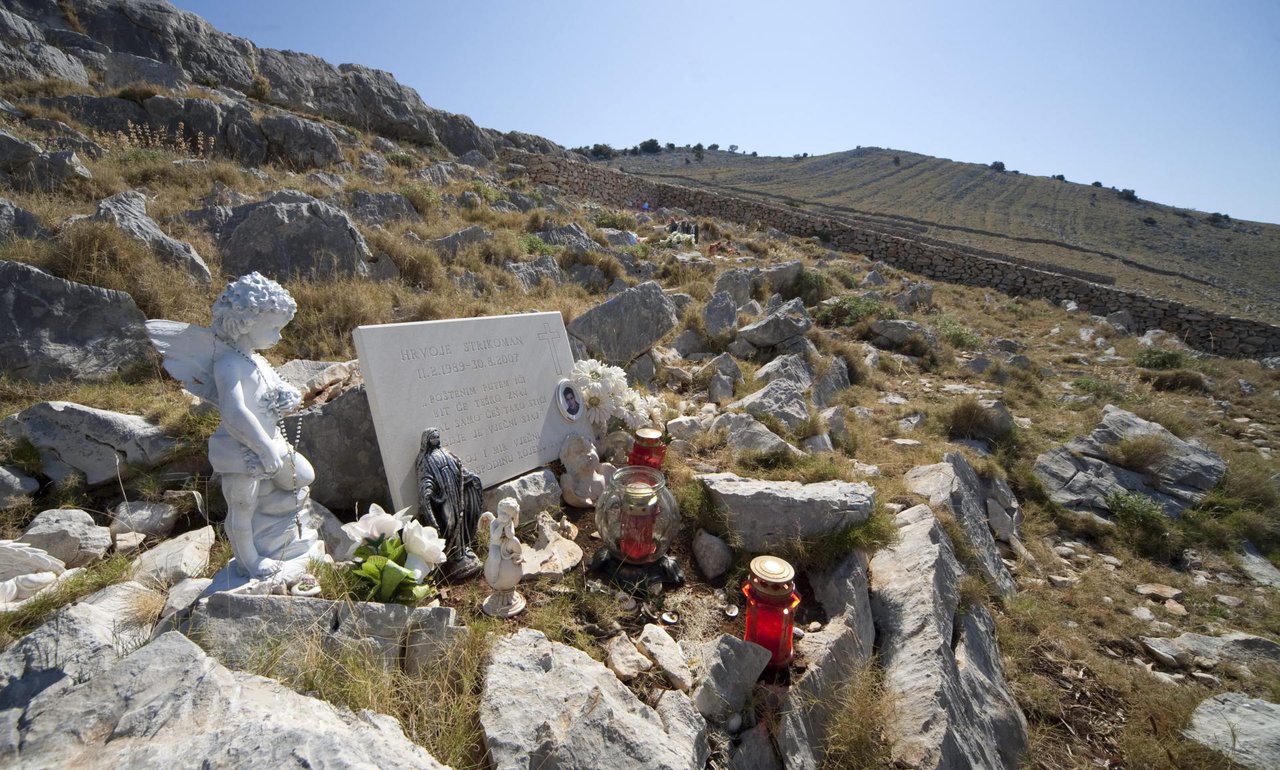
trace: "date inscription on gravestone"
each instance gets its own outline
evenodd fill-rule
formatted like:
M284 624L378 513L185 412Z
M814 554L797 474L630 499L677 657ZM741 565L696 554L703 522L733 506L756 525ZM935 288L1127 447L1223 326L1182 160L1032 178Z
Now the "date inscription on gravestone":
M443 446L461 459L465 467L478 474L487 488L558 458L563 439L570 434L591 435L589 420L566 420L556 402L557 384L569 375L573 362L561 314L548 312L357 327L353 334L391 494L396 509L417 505L417 482L414 467L424 429L439 427Z

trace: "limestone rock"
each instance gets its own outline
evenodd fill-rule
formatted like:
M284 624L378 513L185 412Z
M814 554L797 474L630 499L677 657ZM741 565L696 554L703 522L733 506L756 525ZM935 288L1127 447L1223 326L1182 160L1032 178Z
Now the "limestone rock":
M570 253L580 255L600 248L581 225L575 222L566 226L537 233L537 237L548 245L564 247Z
M1280 766L1280 705L1240 693L1228 692L1215 695L1202 701L1193 713L1190 727L1182 732L1188 738L1220 752L1233 762L1253 770L1271 770Z
M211 525L163 542L142 554L133 562L132 573L135 579L151 581L167 587L189 578L203 574L208 566L210 551L214 543L215 536Z
M739 330L739 337L757 347L770 347L807 332L814 324L802 301L797 298L786 303L765 317L744 327Z
M831 481L808 484L787 481L775 482L741 478L731 473L702 474L697 478L706 488L714 505L724 513L734 537L740 539L743 548L750 552L768 552L796 539L818 538L841 531L867 520L874 507L875 491L869 484Z
M176 505L163 502L157 503L142 501L126 501L121 503L113 510L110 531L113 536L129 532L137 532L147 536L164 538L168 536L173 530L180 513Z
M364 277L369 276L369 263L373 256L365 240L349 217L336 207L296 191L280 191L261 202L235 207L219 238L223 273L242 275L256 270L279 281L293 278Z
M390 766L445 770L427 752L407 739L395 719L367 711L356 714L299 694L269 679L227 670L181 634L169 633L59 694L48 690L23 705L19 734L23 762L47 766L167 768L196 768L222 764L257 764L280 767L298 763L344 767ZM185 715L179 721L167 717L175 713ZM79 730L68 731L69 724L79 725Z
M7 465L0 465L0 510L14 506L31 497L39 490L40 485L37 480L25 474L18 466Z
M994 539L988 518L988 485L977 474L961 453L947 453L943 463L913 468L906 475L907 486L913 491L928 497L930 506L946 505L952 510L965 533L985 575L1004 597L1012 597L1017 591L1016 584L1003 563Z
M714 581L726 573L733 563L733 552L724 540L709 533L705 530L699 529L695 536L692 546L695 559L701 572L707 580Z
M0 244L12 238L38 238L42 233L38 220L33 213L17 206L7 199L0 197Z
M377 225L399 220L420 221L421 217L408 198L399 193L389 192L373 192L358 190L351 193L351 214L357 219L368 224Z
M624 366L649 349L677 325L678 319L676 309L657 282L649 281L626 290L576 317L568 326L568 333L585 345L589 354L609 364Z
M181 268L196 282L208 285L211 280L211 273L207 265L191 245L167 235L146 212L146 197L141 193L130 189L100 201L95 212L89 219L112 224L129 237L144 244L163 260Z
M723 272L717 277L713 289L713 296L722 292L728 293L733 300L735 307L741 307L752 300L755 277L758 271L746 268L734 268Z
M690 728L690 720L672 719L680 705L674 699L664 707L669 719L640 701L607 668L579 650L550 641L539 631L524 629L500 640L493 650L486 673L479 717L490 759L497 768L523 768L556 767L565 770L691 770L704 766L707 747Z
M633 679L640 674L651 669L652 665L651 661L640 653L635 645L624 632L613 637L604 645L607 654L606 665L621 680L625 682Z
M789 380L776 379L761 389L735 402L730 403L726 408L742 410L758 418L769 416L777 419L790 430L796 430L809 421L808 406L802 389Z
M790 769L817 770L823 767L829 725L839 701L840 690L873 655L875 632L870 604L867 557L854 551L826 572L811 572L809 578L814 594L830 618L829 622L818 631L809 633L796 642L796 649L808 663L808 668L792 685L785 698L778 744Z
M1196 443L1183 441L1163 427L1112 405L1104 406L1103 419L1089 436L1076 439L1037 458L1033 473L1045 484L1051 499L1074 511L1097 514L1109 513L1105 503L1106 495L1118 492L1134 492L1152 497L1172 518L1198 502L1220 481L1226 470L1226 464L1219 455ZM1164 456L1146 475L1111 464L1112 449L1124 441L1138 438L1159 440L1165 447Z
M78 603L61 608L45 623L19 640L0 655L0 710L24 707L41 692L60 693L110 666L119 657L114 630L115 618L106 610L88 604ZM0 752L5 743L0 741Z
M666 677L670 684L683 692L689 692L693 685L693 676L683 653L677 642L661 627L651 623L645 625L637 641L637 648L655 664Z
M560 285L564 280L564 276L556 259L548 254L527 262L510 262L505 265L506 269L514 275L522 288L526 293L545 283L551 286Z
M74 472L81 472L90 485L132 477L138 470L152 468L168 460L178 449L176 441L164 435L163 430L140 417L84 407L70 402L40 402L17 414L8 416L0 426L10 437L27 439L39 452L42 462L42 473L55 481L61 481Z
M871 342L875 347L885 350L903 350L912 339L918 339L923 341L927 348L932 349L937 348L937 339L935 333L924 325L914 321L891 319L875 321L871 326L872 337Z
M87 512L77 509L52 509L41 512L30 523L19 540L44 550L52 556L62 561L69 568L86 566L102 558L111 545L111 533L107 527L98 526Z
M187 578L170 587L160 616L162 620L189 607L196 602L213 582L211 578Z
M495 511L499 501L507 497L515 497L519 504L521 522L534 520L541 511L558 511L563 492L553 472L548 469L539 469L486 490L483 495L484 510Z
M724 290L713 295L704 308L703 313L703 326L706 333L711 339L717 339L731 335L737 327L737 306L731 294Z
M296 415L285 418L285 431L289 436L300 435L297 450L311 462L316 472L316 479L311 486L310 494L314 500L352 520L372 503L377 503L390 511L390 493L369 406L365 387L362 383L344 391L325 403L312 405Z
M342 151L332 131L322 124L293 115L285 114L261 118L259 125L267 140L270 156L280 161L286 166L296 170L327 167L343 161Z
M1168 665L1185 668L1213 668L1226 664L1246 667L1257 664L1280 665L1280 644L1265 638L1241 632L1230 632L1216 637L1186 632L1175 638L1139 637L1139 641L1155 657Z
M768 725L762 722L741 734L741 742L730 750L729 761L729 770L784 770L782 762L778 757L769 734Z
M706 672L692 695L694 703L700 713L712 723L722 723L732 715L741 710L756 681L769 662L771 654L767 649L758 645L723 633L718 639L704 643L700 656L701 668Z
M1026 722L1005 681L992 619L985 608L976 604L957 616L961 570L952 546L928 506L920 505L897 514L901 542L878 552L871 561L871 607L877 630L877 644L885 674L885 688L897 705L886 729L895 763L910 767L960 767L1017 768L1028 745Z
M126 371L147 361L151 351L145 329L145 319L129 295L122 292L83 285L52 276L36 268L16 262L0 261L0 367L12 377L38 383L63 378L86 380L104 379Z
M339 602L322 599L272 595L254 596L218 592L196 603L180 630L201 639L204 648L230 668L248 668L265 647L278 640L282 628L293 629L293 634L314 635L309 640L334 655L352 654L388 670L401 668L412 675L431 665L449 646L460 640L467 630L459 625L455 610L442 607L416 608L403 605L360 602ZM283 651L279 664L287 672L308 664L301 647Z
M1280 588L1280 572L1252 543L1245 541L1242 545L1242 549L1239 558L1241 567L1250 578L1261 584Z
M446 263L456 259L461 250L472 245L483 242L492 238L494 234L480 226L474 225L444 237L427 241L427 244L433 248Z

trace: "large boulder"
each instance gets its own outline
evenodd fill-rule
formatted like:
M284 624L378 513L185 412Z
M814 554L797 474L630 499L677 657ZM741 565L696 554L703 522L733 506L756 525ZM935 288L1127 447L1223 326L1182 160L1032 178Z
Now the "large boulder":
M1215 695L1202 701L1193 713L1190 726L1184 731L1184 735L1194 741L1222 753L1234 763L1252 770L1272 770L1280 766L1280 705L1240 693L1228 692Z
M282 650L277 661L282 672L295 672L307 665L307 648L313 645L336 657L353 654L384 669L418 673L467 633L452 608L344 601L273 595L252 596L220 592L199 600L179 623L181 630L200 640L203 647L223 664L234 669L250 668L264 651L280 640L283 633L299 637L292 649Z
M1212 669L1221 666L1236 666L1248 671L1250 665L1280 666L1280 644L1269 639L1233 630L1220 636L1210 636L1188 632L1172 638L1139 637L1140 643L1154 658L1171 667Z
M52 276L34 267L16 262L0 261L0 368L12 377L34 382L65 378L96 380L109 378L148 361L151 349L145 330L145 319L129 295L122 292L79 284Z
M421 217L408 198L401 194L392 192L373 192L358 190L351 194L351 214L357 219L367 224L378 225L398 220L420 221Z
M494 234L477 224L443 237L427 241L427 245L433 248L443 261L449 262L455 259L460 251L469 246L489 240Z
M145 195L137 191L130 190L116 194L99 202L95 213L89 219L112 224L127 236L144 244L163 260L181 268L197 282L207 285L211 280L211 274L207 265L190 244L171 237L162 231L154 220L147 215Z
M678 317L675 306L656 281L647 281L624 291L573 319L568 326L568 334L583 344L590 355L610 364L624 366L649 349L677 325Z
M797 298L789 301L765 317L742 328L738 333L738 337L759 348L772 347L805 333L812 327L813 322L801 300Z
M345 520L353 520L373 502L390 509L390 493L364 385L343 392L328 402L308 407L296 415L286 418L285 428L289 435L299 435L298 451L311 462L316 471L316 478L311 487L311 496Z
M871 610L875 623L886 692L896 705L885 728L895 765L916 768L1018 768L1028 745L1027 723L1005 680L992 617L983 605L972 605L960 613L960 578L964 575L951 543L928 506L920 504L897 515L900 543L878 551L871 562Z
M250 674L228 670L180 633L168 633L61 692L47 690L19 706L11 740L0 745L0 759L26 767L149 768L194 768L254 765L266 766L401 767L446 770L424 750L409 740L395 719L368 711L355 713L297 693L282 684Z
M945 455L943 463L912 468L906 475L906 484L912 491L927 497L931 506L945 506L951 509L962 529L985 577L1003 597L1010 598L1017 592L1017 586L1001 559L988 517L989 499L995 495L987 490L994 483L982 480L962 454L955 452Z
M746 451L769 453L778 452L787 452L794 455L804 454L801 451L770 430L750 414L726 413L717 416L710 424L711 433L723 431L728 444L733 450L741 452Z
M0 655L0 715L7 709L24 708L38 694L47 691L54 695L65 691L108 667L119 658L116 646L116 618L108 610L85 603L78 603L62 608L42 625L19 640ZM7 743L0 740L0 753Z
M365 240L349 217L340 209L304 194L293 191L281 191L262 202L235 207L219 238L219 246L223 256L223 273L229 275L243 275L255 270L278 280L294 278L367 277L373 256Z
M869 576L866 556L860 552L853 552L827 571L809 573L809 580L815 596L830 619L821 630L807 634L796 643L796 650L808 663L806 670L792 685L786 696L778 741L789 770L818 770L824 766L824 752L830 723L840 707L841 691L870 659L874 651L875 633L869 601Z
M928 327L915 321L891 319L875 321L870 328L873 335L871 339L872 344L878 348L897 351L908 349L913 340L919 340L929 349L937 348L937 341L936 334Z
M63 80L87 87L89 83L88 74L79 60L47 42L43 32L25 18L0 7L0 76L5 82L52 80Z
M36 238L42 234L42 230L36 217L33 213L17 206L5 198L0 198L0 244L12 238Z
M74 151L45 152L37 145L20 139L5 131L0 131L0 183L7 183L19 189L46 192L54 190L75 179L91 179L93 174L83 165Z
M874 510L875 490L868 484L859 482L829 481L810 484L788 481L766 481L742 478L732 473L714 473L697 476L706 489L713 504L726 517L731 537L737 539L745 551L759 553L768 552L800 540L816 539L835 534L866 521Z
M1172 517L1177 517L1187 508L1196 505L1225 475L1226 463L1220 456L1197 442L1183 441L1162 426L1113 405L1106 405L1101 421L1088 436L1079 438L1039 456L1033 470L1054 501L1073 511L1092 514L1110 514L1105 498L1117 492L1139 493L1151 497ZM1150 466L1139 471L1123 468L1111 461L1126 442L1140 440L1161 445L1162 449Z
M809 421L808 405L804 393L804 388L796 385L793 381L782 379L775 379L759 390L737 401L727 405L727 410L739 409L758 418L771 417L778 420L790 431L797 431Z
M38 450L42 463L41 473L58 483L74 473L81 473L89 485L130 478L141 470L149 469L168 461L179 449L178 441L166 436L161 428L140 417L87 407L69 402L54 401L38 403L4 419L0 427L10 438L25 439Z
M493 650L485 676L480 715L486 747L494 766L506 770L556 767L562 770L693 770L704 766L707 758L706 727L686 695L677 691L663 691L655 709L640 701L609 669L580 650L550 641L539 631L524 629L499 640Z
M140 554L131 565L133 578L151 585L171 586L184 580L204 574L208 566L211 549L215 541L215 535L211 525L162 542Z
M288 167L297 170L326 167L341 162L343 155L337 139L329 128L320 123L290 114L265 117L258 124L267 140L270 156L280 161Z

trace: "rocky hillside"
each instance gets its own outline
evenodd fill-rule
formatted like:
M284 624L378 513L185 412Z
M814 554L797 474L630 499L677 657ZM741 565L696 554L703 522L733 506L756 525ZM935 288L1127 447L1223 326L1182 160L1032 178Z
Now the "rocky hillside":
M1178 208L1123 194L1124 180L1059 180L896 150L866 147L846 152L802 158L755 157L723 151L706 151L700 160L688 149L620 157L609 164L674 183L702 185L739 195L764 197L881 229L1037 260L1045 265L1070 267L1114 277L1120 286L1274 323L1280 315L1280 225L1231 219L1228 212L1215 214Z
M0 712L9 728L0 746L4 766L563 768L1270 768L1280 763L1280 464L1280 362L1214 358L1128 320L916 276L820 242L679 209L621 210L533 181L526 166L501 161L500 147L558 149L433 112L383 73L255 48L163 3L4 1L0 42L0 291ZM352 573L352 520L390 497L350 332L361 325L536 311L561 311L577 357L619 367L669 441L664 470L683 520L670 551L686 583L629 597L585 568L600 543L592 512L565 503L558 462L486 491L486 508L510 495L520 509L526 612L506 621L484 615L484 583L438 584L428 601L379 604ZM312 562L317 596L218 592L212 581L231 556L224 534L225 502L206 445L220 418L164 373L145 333L148 319L206 324L225 280L256 269L284 283L299 309L268 357L305 398L284 429L318 472L299 523L317 530L331 559ZM742 583L751 557L779 555L797 567L796 661L768 672L763 648L744 642ZM626 457L626 425L616 418L598 451L616 462ZM667 229L669 218L698 223L699 241ZM381 116L376 128L342 111L356 103Z

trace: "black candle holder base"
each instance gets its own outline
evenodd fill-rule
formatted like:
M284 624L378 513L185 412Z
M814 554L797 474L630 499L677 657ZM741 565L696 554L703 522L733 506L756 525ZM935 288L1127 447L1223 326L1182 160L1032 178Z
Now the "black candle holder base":
M684 583L684 574L675 559L667 555L647 564L635 564L627 562L613 555L607 547L601 547L592 557L588 566L588 571L608 579L629 593L637 593L645 591L655 584L664 584L678 586Z

